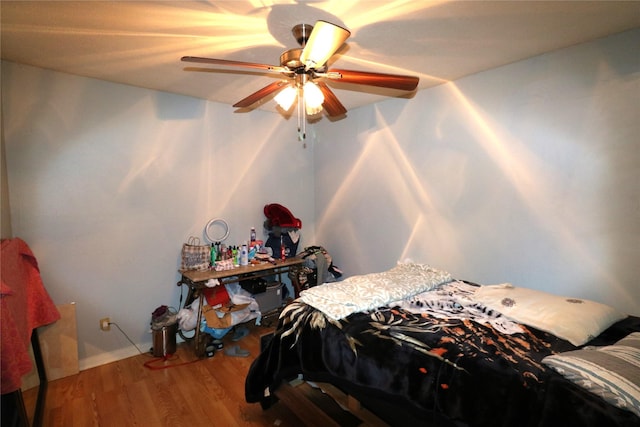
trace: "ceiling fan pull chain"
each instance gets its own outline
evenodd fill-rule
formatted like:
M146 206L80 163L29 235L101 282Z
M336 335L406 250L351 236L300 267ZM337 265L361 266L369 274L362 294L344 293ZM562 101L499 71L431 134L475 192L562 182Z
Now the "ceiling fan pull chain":
M301 87L300 91L301 95L299 98L301 99L300 108L301 113L302 133L302 140L306 140L306 109L305 107L306 99L304 90Z
M306 138L306 113L304 105L305 101L304 98L304 91L298 86L298 95L297 99L298 103L297 105L298 111L297 110L298 124L298 139L303 142Z
M296 100L297 103L296 107L297 111L296 117L297 115L297 127L299 141L301 138L301 134L302 130L301 126L300 105L301 105L300 98L300 93L299 88L296 88L297 93Z

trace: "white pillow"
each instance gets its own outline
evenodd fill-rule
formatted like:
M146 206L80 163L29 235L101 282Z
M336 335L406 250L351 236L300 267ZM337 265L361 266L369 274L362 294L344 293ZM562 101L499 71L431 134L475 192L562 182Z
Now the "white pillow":
M546 357L543 362L572 382L597 395L612 404L623 409L630 410L640 417L640 332L633 332L612 346L598 347L587 347L583 349L567 352Z
M514 286L508 283L499 285L481 286L475 293L471 299L501 313L505 316L515 321L553 334L570 342L576 346L582 345L597 336L614 323L626 317L626 315L607 305L583 299L563 297L536 290Z

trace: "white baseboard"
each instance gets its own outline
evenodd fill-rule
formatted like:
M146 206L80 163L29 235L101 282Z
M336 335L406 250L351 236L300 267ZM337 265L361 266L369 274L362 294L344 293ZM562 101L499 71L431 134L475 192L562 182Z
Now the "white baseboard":
M131 357L140 354L137 348L130 346L111 352L107 352L85 358L79 360L79 370L81 371ZM145 346L149 346L149 342L141 345Z
M139 355L138 347L142 351L148 351L152 347L152 343L148 342L136 344L138 348L131 346L116 350L116 351L102 353L82 359L78 361L80 371L92 368L124 359ZM185 341L178 335L175 340L177 344Z

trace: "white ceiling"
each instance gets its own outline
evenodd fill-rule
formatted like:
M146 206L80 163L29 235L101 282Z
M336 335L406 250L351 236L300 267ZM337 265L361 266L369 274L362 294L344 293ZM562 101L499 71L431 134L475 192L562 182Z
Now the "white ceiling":
M324 20L349 28L351 36L330 63L334 68L415 75L419 76L421 89L554 50L634 28L640 27L640 1L584 1L500 1L312 0L284 1L254 0L230 1L17 1L1 0L1 51L2 59L83 76L206 99L231 105L274 80L278 75L265 75L211 67L212 72L185 71L194 65L179 61L183 55L208 57L279 65L279 56L285 50L298 46L291 33L293 25ZM379 101L384 96L402 96L402 92L331 82L331 87L347 109ZM264 102L259 108L275 111L274 102Z

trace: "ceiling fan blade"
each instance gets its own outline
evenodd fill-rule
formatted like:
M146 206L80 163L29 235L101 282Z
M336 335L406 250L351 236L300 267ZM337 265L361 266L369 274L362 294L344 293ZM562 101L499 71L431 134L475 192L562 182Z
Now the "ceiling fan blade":
M260 70L265 72L286 73L291 71L284 67L264 64L220 59L197 57L189 56L185 56L180 59L185 62L189 62L236 67L254 69Z
M322 67L326 62L338 49L350 35L350 31L338 26L325 21L317 21L314 25L308 40L305 45L300 56L301 63L305 65L305 69L316 68Z
M325 110L330 117L343 116L347 111L343 104L341 103L331 89L323 82L317 82L317 84L324 96L324 101L322 105Z
M415 76L400 75L346 70L332 69L327 72L327 77L340 82L367 85L409 91L415 90L419 82L419 78ZM334 75L339 74L339 76Z
M274 82L266 86L250 95L238 102L233 105L233 107L240 108L246 108L252 105L263 98L287 86L290 82L283 80Z

